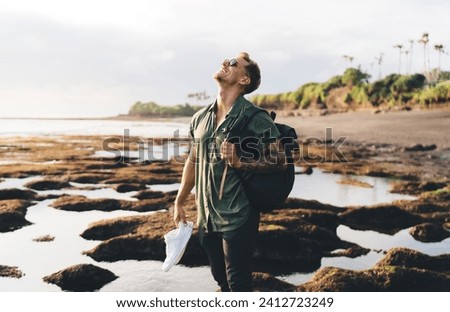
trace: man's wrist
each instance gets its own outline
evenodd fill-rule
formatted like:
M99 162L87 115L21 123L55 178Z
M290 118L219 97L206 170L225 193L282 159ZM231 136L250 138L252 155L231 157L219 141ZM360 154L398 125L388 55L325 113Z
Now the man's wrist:
M177 208L183 205L182 204L182 203L177 197L174 202L174 206Z
M235 161L229 165L232 165L230 166L236 169L242 169L243 164L239 158L237 161Z

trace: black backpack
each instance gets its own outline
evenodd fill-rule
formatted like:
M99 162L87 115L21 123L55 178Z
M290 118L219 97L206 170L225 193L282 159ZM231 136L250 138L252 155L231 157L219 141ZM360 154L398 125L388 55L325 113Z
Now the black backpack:
M248 178L243 176L242 171L235 169L244 187L246 194L249 199L252 206L262 212L268 212L280 205L286 200L293 187L295 175L293 156L293 150L299 149L299 145L296 140L297 136L295 129L285 124L274 123L281 134L280 139L286 155L287 170L265 173L251 173ZM244 111L244 116L240 119L228 130L227 139L232 143L238 143L237 148L238 156L249 155L256 157L255 153L255 142L250 138L245 137L247 124L259 113L269 114L273 121L276 116L275 112L268 113L266 110L253 105Z

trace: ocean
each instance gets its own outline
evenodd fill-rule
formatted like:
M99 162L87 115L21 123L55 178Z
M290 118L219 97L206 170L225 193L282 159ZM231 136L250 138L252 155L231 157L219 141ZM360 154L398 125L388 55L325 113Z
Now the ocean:
M189 125L187 123L164 121L139 121L117 120L95 119L0 119L0 136L49 136L72 135L123 135L127 129L130 136L149 137L155 138L158 137L188 137Z

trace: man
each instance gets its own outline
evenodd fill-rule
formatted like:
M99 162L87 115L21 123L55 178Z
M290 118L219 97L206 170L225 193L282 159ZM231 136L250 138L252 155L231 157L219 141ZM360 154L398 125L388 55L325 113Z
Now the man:
M255 249L256 239L259 223L259 214L258 207L252 207L244 191L241 181L242 177L258 171L283 170L286 166L284 152L277 139L279 132L268 114L258 114L246 125L246 134L258 138L257 146L261 157L255 158L239 158L236 146L225 139L230 129L243 115L244 110L253 105L242 96L257 89L260 83L260 71L257 63L250 59L248 53L242 52L236 58L223 61L222 66L213 76L218 85L218 93L216 101L195 114L190 125L191 134L194 144L184 167L181 184L174 206L174 223L187 222L183 204L195 185L200 241L208 256L213 276L222 291L252 291L252 256Z

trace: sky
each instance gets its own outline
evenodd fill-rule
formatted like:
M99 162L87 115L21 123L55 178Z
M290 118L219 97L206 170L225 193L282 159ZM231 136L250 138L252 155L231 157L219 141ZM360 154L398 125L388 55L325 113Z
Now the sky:
M212 98L216 95L217 87L212 75L220 66L223 59L232 57L245 50L259 64L262 74L262 85L254 94L264 94L291 91L308 82L322 82L343 72L348 66L359 67L377 79L380 69L375 59L383 52L382 76L399 71L399 50L393 46L401 43L409 51L409 40L414 40L411 59L407 61L405 53L401 59L401 73L422 71L424 66L424 48L417 42L425 31L429 33L429 58L431 67L438 67L438 54L432 46L441 43L450 52L450 1L440 0L339 0L279 0L275 1L255 0L230 0L226 1L200 0L122 0L39 0L0 0L0 117L99 117L126 114L133 103L153 101L161 105L189 104L206 104L187 97L189 93L206 91ZM441 69L450 71L450 55L444 54L441 58ZM354 57L351 63L342 56L347 55Z

